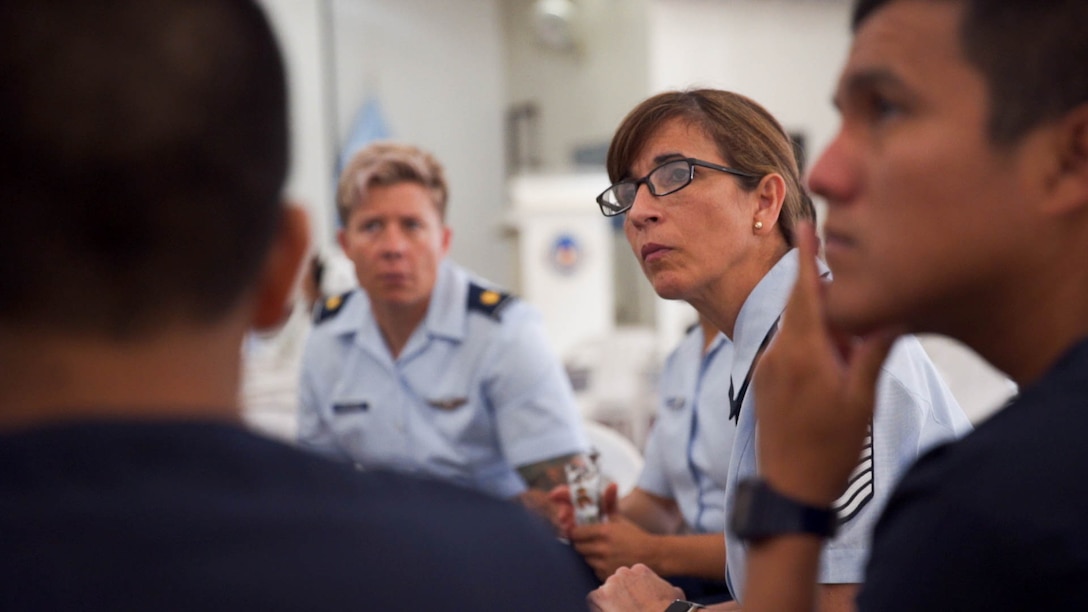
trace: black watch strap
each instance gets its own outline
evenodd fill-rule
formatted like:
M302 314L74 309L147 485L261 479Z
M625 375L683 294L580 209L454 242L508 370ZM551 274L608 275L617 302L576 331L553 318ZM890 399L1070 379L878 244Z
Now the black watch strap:
M674 601L666 608L664 612L691 612L689 611L705 608L703 605L688 601L678 599Z
M774 536L786 534L807 534L825 538L833 537L838 527L838 517L832 509L815 507L790 498L777 492L761 479L751 478L740 481L737 487L730 527L740 539L756 542Z

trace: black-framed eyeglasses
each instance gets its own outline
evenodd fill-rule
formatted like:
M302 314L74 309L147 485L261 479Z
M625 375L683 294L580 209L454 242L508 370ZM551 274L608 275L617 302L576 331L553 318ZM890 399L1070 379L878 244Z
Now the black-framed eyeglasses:
M602 213L607 217L623 214L633 206L640 184L646 184L651 194L657 198L677 192L691 183L695 175L695 167L699 166L746 178L760 178L757 175L694 158L682 158L665 162L653 169L641 179L620 181L609 187L596 198Z

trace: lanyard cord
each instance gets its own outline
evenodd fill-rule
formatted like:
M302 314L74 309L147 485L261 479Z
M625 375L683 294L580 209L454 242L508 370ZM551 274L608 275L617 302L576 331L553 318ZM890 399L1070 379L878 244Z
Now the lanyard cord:
M775 320L773 324L767 333L755 355L740 389L739 397L734 398L734 386L731 378L729 393L730 408L729 419L734 421L735 424L739 424L739 415L756 365L760 357L777 331L780 320L782 315L780 314ZM830 275L830 271L826 271L820 275L820 279L827 279Z
M730 382L729 396L730 408L729 419L739 425L739 414L755 369L757 363L762 354L777 331L781 315L778 316L765 336L754 357L740 389L739 394L734 395L734 388L732 378Z

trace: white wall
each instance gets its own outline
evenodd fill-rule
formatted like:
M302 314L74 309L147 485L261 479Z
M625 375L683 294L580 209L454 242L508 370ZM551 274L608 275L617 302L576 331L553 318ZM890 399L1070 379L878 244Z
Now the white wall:
M497 0L261 0L278 30L287 60L291 81L293 165L288 191L311 206L316 241L321 245L331 243L335 226L333 177L336 157L358 108L369 95L379 98L391 136L430 149L445 164L451 193L448 221L454 229L452 257L504 286L513 283L512 247L503 235L501 219L505 204L503 129L505 90L500 22Z
M532 27L532 0L502 0L508 79L507 99L512 103L536 102L540 109L540 151L543 170L561 172L571 168L571 154L575 147L609 142L615 128L626 113L647 95L648 89L647 0L575 0L574 28L579 47L573 52L565 53L549 49L540 43Z
M701 86L732 90L753 98L775 115L787 130L805 133L810 161L829 142L838 124L831 100L835 82L849 48L849 0L825 0L818 2L799 0L652 0L650 7L650 83L654 91Z
M325 230L329 225L329 208L323 205L332 198L329 170L332 166L333 149L326 110L325 93L327 76L322 61L321 44L323 22L320 3L313 0L259 0L278 35L288 74L291 115L291 167L285 191L287 196L304 205L310 212L314 243L323 246L330 238Z

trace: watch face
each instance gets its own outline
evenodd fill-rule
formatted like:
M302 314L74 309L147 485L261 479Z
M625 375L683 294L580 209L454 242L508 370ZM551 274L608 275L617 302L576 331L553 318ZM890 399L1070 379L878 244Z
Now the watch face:
M743 539L750 538L753 527L759 518L752 514L755 504L755 498L757 491L756 483L751 480L742 480L736 487L735 503L730 522L730 529Z
M680 600L675 600L666 608L664 612L688 612L696 609L703 608L703 606L688 601Z
M827 537L834 536L837 516L831 510L809 506L777 493L764 482L757 479L746 479L737 484L734 509L729 526L737 536L745 540L754 541L787 533L798 533Z

